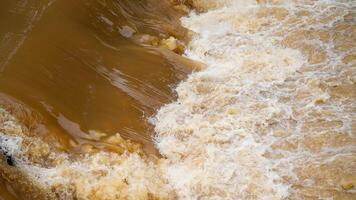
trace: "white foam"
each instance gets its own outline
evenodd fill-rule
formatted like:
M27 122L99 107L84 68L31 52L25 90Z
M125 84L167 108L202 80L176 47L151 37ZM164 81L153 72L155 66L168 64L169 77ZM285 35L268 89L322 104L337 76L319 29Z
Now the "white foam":
M329 13L333 21L342 20L338 11L351 9L353 2L323 1L272 1L263 8L259 7L255 1L225 1L223 6L206 0L208 11L200 14L193 12L182 20L183 25L196 33L185 52L186 57L205 63L208 67L202 71L191 74L188 79L180 83L177 88L178 97L177 101L162 107L155 118L156 144L160 152L167 157L165 175L177 192L179 199L282 199L288 196L301 198L301 194L289 185L298 184L300 174L293 171L299 169L301 160L313 167L319 166L318 162L311 163L308 157L331 157L336 154L326 150L316 154L310 150L319 144L319 139L310 139L310 145L305 137L317 137L313 130L304 130L310 120L307 113L324 112L333 113L330 121L346 118L351 119L352 114L347 110L339 108L336 112L329 92L319 87L322 82L336 75L331 66L341 60L340 52L334 52L329 44L318 39L305 39L305 43L312 45L323 45L327 47L326 60L321 65L328 65L327 69L315 66L302 48L287 48L282 41L292 32L304 26L311 30L323 30L322 22L317 22L328 7L338 7ZM308 10L316 22L292 19L301 10ZM300 145L294 150L286 150L289 143L285 144L286 140ZM320 127L323 131L340 130L336 127ZM323 107L314 106L316 101L324 102L327 106ZM343 151L352 152L347 146L340 147ZM324 120L323 116L315 116L314 120ZM197 1L197 5L202 6L204 1ZM304 91L307 96L300 96ZM326 139L328 145L331 140ZM320 186L320 190L327 189ZM355 104L349 105L354 108Z
M355 197L354 181L356 157L356 141L354 127L356 101L353 89L355 82L355 61L342 61L347 56L355 54L356 48L350 41L354 37L353 26L344 23L344 16L356 6L353 1L292 1L272 0L262 9L253 1L227 1L198 0L195 4L208 12L198 14L193 12L181 20L184 26L196 32L185 53L188 58L199 60L207 65L204 70L191 74L188 79L180 83L176 89L178 96L177 101L162 107L153 121L157 134L155 140L157 147L164 157L155 163L133 153L120 154L104 152L87 154L75 159L66 153L50 152L47 159L57 164L34 163L29 157L33 153L43 153L40 139L26 137L16 119L0 107L0 146L15 159L17 168L28 175L45 190L53 192L62 199L147 199L152 197L171 199L200 199L302 199L306 198L323 199L337 198L348 199ZM32 149L23 144L24 140L32 142L36 148ZM304 17L298 15L299 11L307 11ZM325 53L324 57L317 53ZM43 149L48 151L46 144Z
M12 169L16 171L11 178L15 182L18 174L27 176L27 183L21 177L18 184L27 184L28 191L28 196L31 197L31 187L39 188L46 195L48 199L62 199L66 200L71 199L146 199L150 196L156 198L167 198L172 199L174 196L174 192L169 184L168 185L162 177L159 166L152 159L151 161L134 152L130 153L126 152L122 154L111 152L103 152L89 153L82 155L84 157L75 157L69 154L52 149L39 138L26 135L16 119L6 111L0 108L0 141L1 153L5 153L14 161L14 165Z

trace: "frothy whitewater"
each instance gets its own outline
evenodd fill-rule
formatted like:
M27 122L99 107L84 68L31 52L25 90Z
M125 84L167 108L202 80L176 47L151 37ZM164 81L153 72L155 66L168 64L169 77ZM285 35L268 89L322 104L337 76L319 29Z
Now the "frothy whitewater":
M254 1L232 0L228 1L197 1L197 5L208 11L200 14L193 12L182 19L182 25L196 33L185 53L186 57L206 63L206 68L199 72L194 73L177 87L178 100L162 108L156 118L157 146L161 153L167 157L165 174L181 199L328 199L351 199L356 197L354 188L345 189L349 185L355 184L356 173L355 132L355 93L355 55L356 33L355 18L356 2L349 1L270 1L261 7Z
M18 170L39 187L34 192L42 191L47 199L235 199L356 199L356 85L356 2L351 0L273 0L256 2L251 0L199 0L191 2L201 13L193 11L182 19L182 24L194 33L185 53L185 57L205 63L205 68L192 74L176 88L178 99L160 109L153 120L156 132L155 143L164 158L152 160L132 150L122 154L99 152L90 153L80 158L73 158L66 153L53 151L50 146L28 134L7 111L0 109L0 145L14 160ZM1 163L2 174L10 183L20 183L7 164ZM124 149L130 149L132 145L116 135L110 142L116 141Z

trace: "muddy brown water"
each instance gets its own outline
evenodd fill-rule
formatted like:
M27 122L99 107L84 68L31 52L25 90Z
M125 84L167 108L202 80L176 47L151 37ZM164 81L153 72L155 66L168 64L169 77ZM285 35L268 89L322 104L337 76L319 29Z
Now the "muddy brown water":
M141 34L148 34L163 38L173 35L178 38L184 35L185 30L180 27L178 19L182 14L172 9L167 2L158 0L131 1L127 0L58 0L54 1L44 0L1 0L0 8L0 97L2 105L12 110L22 122L40 121L41 125L33 128L43 136L49 135L57 139L66 151L80 152L80 146L87 144L102 146L100 139L89 133L91 131L104 132L109 135L119 133L125 138L141 143L148 154L157 154L152 142L152 128L147 119L161 106L173 100L172 86L181 81L190 70L189 63L178 55L160 48L141 45L128 38L132 33ZM15 199L15 195L3 180L0 184L0 199Z

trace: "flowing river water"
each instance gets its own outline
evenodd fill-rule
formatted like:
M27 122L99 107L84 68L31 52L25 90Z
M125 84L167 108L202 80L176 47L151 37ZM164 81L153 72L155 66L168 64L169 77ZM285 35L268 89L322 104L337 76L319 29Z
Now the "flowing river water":
M122 0L4 0L0 4L0 144L2 156L0 164L1 180L0 199L259 199L356 199L356 2L349 0L207 0L173 1L147 0L138 1Z

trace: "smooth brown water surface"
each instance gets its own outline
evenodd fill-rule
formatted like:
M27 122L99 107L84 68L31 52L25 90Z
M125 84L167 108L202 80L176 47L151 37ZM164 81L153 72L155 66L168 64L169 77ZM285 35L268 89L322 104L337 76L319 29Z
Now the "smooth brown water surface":
M0 102L3 107L7 108L29 128L33 122L33 131L45 137L53 137L65 151L79 152L86 143L103 149L106 145L100 138L118 133L126 139L131 139L142 144L147 153L157 154L152 144L152 130L147 118L155 113L156 109L173 99L171 86L181 80L188 71L187 63L170 51L158 48L140 45L127 38L133 34L150 34L162 39L169 36L182 37L186 31L179 26L180 13L172 9L167 2L155 0L138 1L60 0L5 0L0 2ZM5 183L1 183L0 199L12 199L13 195L5 190Z
M6 3L2 26L5 30L1 45L3 53L0 99L0 158L1 194L3 198L36 199L83 199L88 200L107 199L272 199L356 199L355 114L356 109L355 72L356 5L353 1L305 0L283 0L259 1L260 5L254 0L201 0L177 1L171 8L167 2L155 0L139 1L70 1L58 0L49 5L46 1L18 1ZM161 107L154 116L155 143L162 156L147 156L137 143L122 139L120 135L144 144L145 150L153 155L150 127L146 120L160 105L173 99L169 86L180 80L192 63L174 53L181 53L184 48L186 57L205 63L205 68L191 74L176 87L177 99ZM180 19L189 32L179 26L178 17L192 7L199 9ZM183 44L190 37L189 43Z
M0 2L0 96L2 105L16 111L17 101L21 101L24 108L19 108L15 115L30 123L39 119L43 125L35 130L43 135L49 134L57 139L65 150L80 151L80 146L86 144L93 144L99 147L106 146L100 140L98 132L104 132L108 135L118 133L124 137L144 144L144 149L151 154L155 152L151 140L152 130L147 120L161 105L172 100L171 86L181 80L188 71L185 62L179 60L177 54L154 47L142 46L125 37L127 30L140 34L150 34L163 38L173 35L178 38L184 34L184 30L179 27L178 19L180 15L177 11L172 10L165 1L99 1L95 0L85 1L59 0L55 1L41 0L6 0ZM28 108L32 108L25 116L23 111Z
M0 91L23 102L41 114L44 118L51 133L57 133L57 137L65 144L74 143L79 144L96 141L88 135L89 129L107 133L119 133L124 136L144 143L148 151L154 151L150 143L151 131L147 124L146 119L161 105L168 102L173 98L170 86L182 78L185 74L183 64L173 63L163 55L153 48L145 48L134 43L120 34L120 27L125 26L130 26L138 32L154 34L169 34L178 16L171 10L167 10L166 2L152 1L80 1L62 0L49 2L45 0L19 1L8 0L1 2L0 36L2 41L0 50L1 58ZM157 3L153 8L152 3Z

